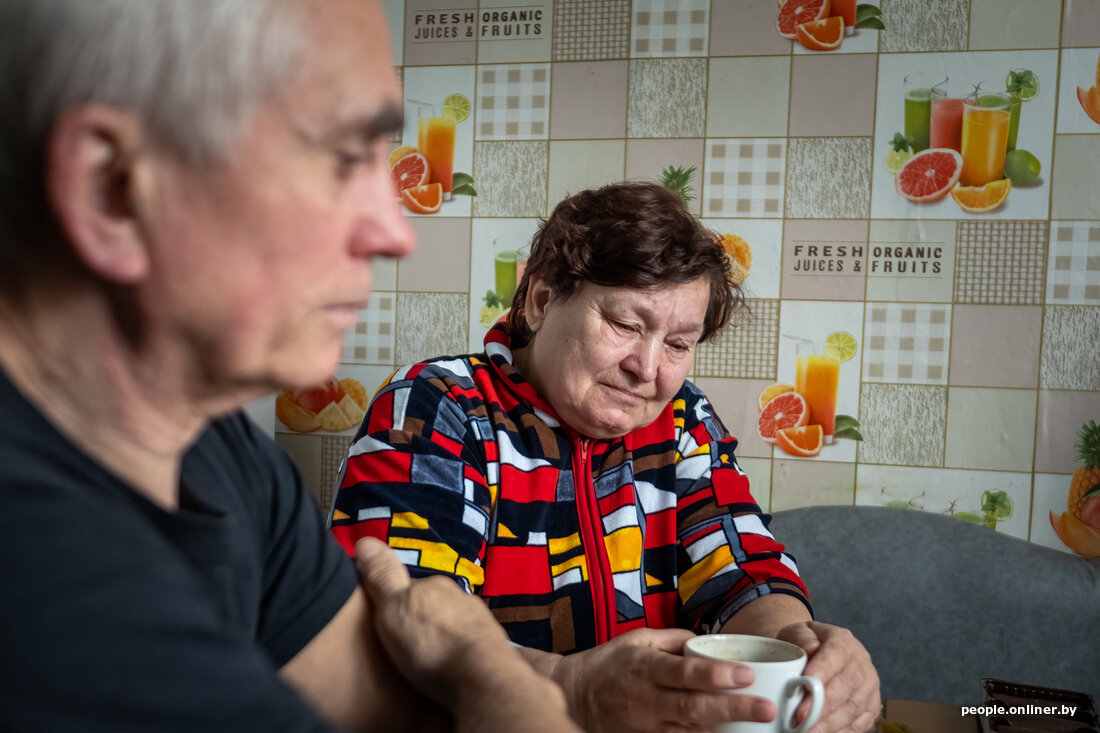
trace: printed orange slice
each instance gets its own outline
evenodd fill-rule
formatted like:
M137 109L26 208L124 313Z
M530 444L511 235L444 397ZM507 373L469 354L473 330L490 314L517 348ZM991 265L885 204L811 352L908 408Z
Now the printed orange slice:
M811 50L823 51L832 50L840 47L844 37L844 22L842 17L835 16L796 25L795 30L797 40L805 47Z
M975 187L957 185L949 191L951 196L963 211L970 213L984 213L992 211L999 207L1006 201L1011 189L1011 180L1006 178Z

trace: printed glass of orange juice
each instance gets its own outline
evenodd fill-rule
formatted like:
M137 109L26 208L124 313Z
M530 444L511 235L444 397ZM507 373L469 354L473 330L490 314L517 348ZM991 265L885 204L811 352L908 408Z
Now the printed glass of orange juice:
M1002 178L1011 116L1010 111L1011 100L1006 94L977 92L964 99L960 150L963 160L960 182L965 186L980 186Z
M822 345L813 343L798 343L796 347L796 364L795 385L796 391L805 398L809 408L809 424L822 426L825 444L832 444L835 430L835 419L837 404L839 377L839 361L836 357L825 354Z
M454 119L437 115L433 105L421 105L418 109L418 150L427 160L430 170L430 183L441 183L445 201L452 198L453 173L456 123Z

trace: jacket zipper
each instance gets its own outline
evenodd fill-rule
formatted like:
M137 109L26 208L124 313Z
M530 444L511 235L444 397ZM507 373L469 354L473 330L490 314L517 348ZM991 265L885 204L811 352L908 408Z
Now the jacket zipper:
M588 566L590 589L593 597L596 639L596 644L602 644L613 638L614 617L616 613L614 583L611 579L610 564L603 541L602 520L597 503L591 467L590 441L581 437L577 443L573 461L574 487L578 510L580 531Z

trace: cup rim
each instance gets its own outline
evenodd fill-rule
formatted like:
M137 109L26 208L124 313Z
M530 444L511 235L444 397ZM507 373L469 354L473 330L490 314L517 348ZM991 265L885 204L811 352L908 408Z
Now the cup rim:
M690 647L694 653L706 658L724 662L741 663L757 665L770 665L787 664L800 660L805 660L807 655L804 650L793 643L771 637L748 634L716 633L695 636L685 642L685 650ZM781 648L789 649L793 656L785 659L763 660L734 660L726 659L698 647L726 640L742 640L742 639L769 645L777 645Z

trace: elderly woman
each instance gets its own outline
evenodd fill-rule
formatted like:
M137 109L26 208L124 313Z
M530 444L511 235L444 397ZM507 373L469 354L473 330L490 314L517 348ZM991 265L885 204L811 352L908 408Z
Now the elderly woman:
M687 726L725 720L770 720L776 708L762 699L722 692L748 684L752 673L735 665L681 657L683 641L694 633L738 632L777 636L802 646L811 657L807 671L826 682L826 706L816 731L866 731L879 708L878 678L863 647L846 630L812 621L808 598L793 561L771 534L734 455L735 443L698 387L685 380L697 345L719 333L741 302L740 291L729 283L729 262L716 237L685 210L677 196L654 184L625 183L579 193L561 202L535 236L527 266L507 318L488 331L484 353L434 359L399 370L375 396L350 451L333 509L333 532L349 551L359 537L374 535L394 546L414 574L446 574L482 598L535 667L562 684L575 719L588 730L649 730L662 723Z

